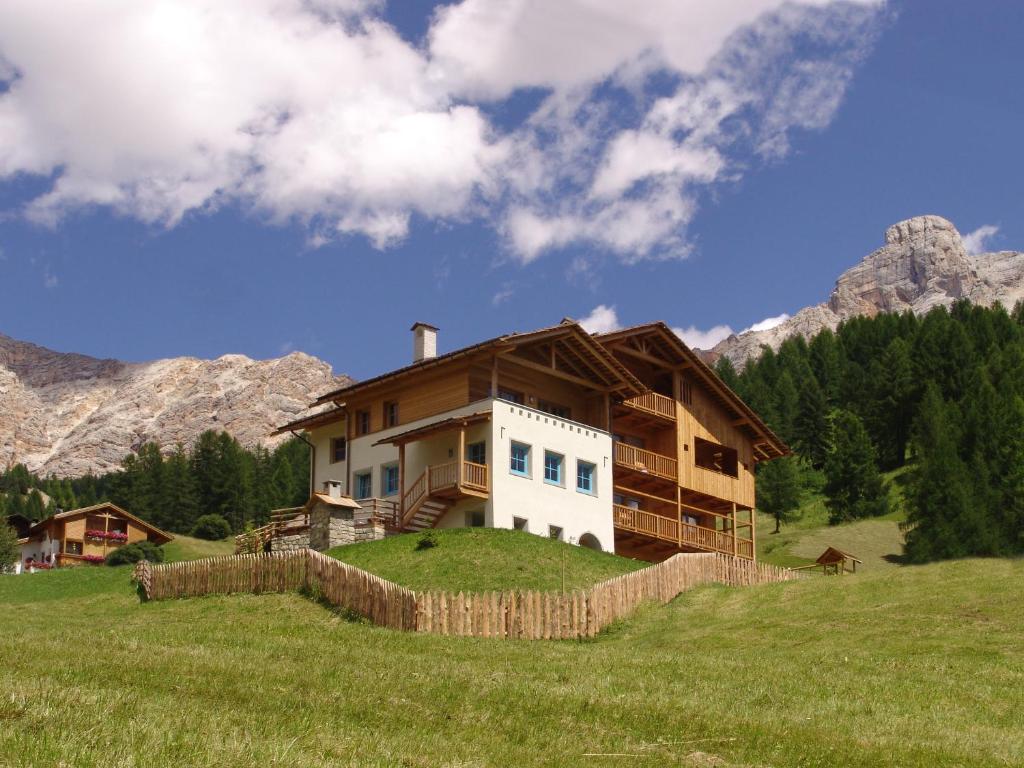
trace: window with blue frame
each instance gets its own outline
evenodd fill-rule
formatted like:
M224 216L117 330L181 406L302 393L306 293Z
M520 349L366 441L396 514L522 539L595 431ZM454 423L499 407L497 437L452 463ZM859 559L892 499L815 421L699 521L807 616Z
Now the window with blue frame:
M355 475L356 498L359 499L372 498L372 474L369 470Z
M529 467L530 445L514 442L511 444L510 465L510 469L511 473L523 476L529 476L530 465Z
M395 495L399 492L399 469L397 464L385 465L382 469L382 473L383 497Z
M595 481L596 467L593 463L587 462L581 460L577 462L577 490L584 493L593 494L596 492L596 485Z
M550 484L563 485L563 470L564 458L562 455L549 451L545 451L544 462L544 481Z
M486 443L482 441L467 445L467 460L473 463L484 465L486 464Z

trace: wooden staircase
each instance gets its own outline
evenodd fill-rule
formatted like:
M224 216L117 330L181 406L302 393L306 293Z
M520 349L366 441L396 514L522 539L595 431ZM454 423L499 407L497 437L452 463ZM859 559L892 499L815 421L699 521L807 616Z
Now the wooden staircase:
M427 467L423 473L410 487L403 497L400 530L414 532L434 527L439 519L452 508L458 499L470 496L487 498L487 466L466 461L457 461Z

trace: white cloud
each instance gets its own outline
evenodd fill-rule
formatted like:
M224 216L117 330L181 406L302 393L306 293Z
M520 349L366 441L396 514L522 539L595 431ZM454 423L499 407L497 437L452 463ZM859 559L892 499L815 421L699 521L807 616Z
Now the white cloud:
M710 349L734 333L731 327L727 325L718 325L706 330L701 330L692 325L686 328L675 328L671 329L690 347L705 350Z
M577 321L581 326L590 333L606 333L617 330L621 327L614 306L609 306L602 304L597 306L585 317Z
M43 284L46 289L52 289L57 287L59 283L57 276L53 273L48 266L44 271L43 280Z
M783 313L777 316L767 318L744 329L741 333L745 333L749 331L756 332L769 330L778 326L790 318L790 314Z
M274 222L299 221L309 227L311 248L344 234L361 234L383 249L406 237L412 216L449 220L476 218L494 221L521 262L574 243L589 243L624 260L683 257L691 250L686 232L707 186L739 176L752 152L774 158L786 153L793 128L820 129L831 120L873 28L878 2L754 0L709 4L701 0L652 0L639 6L614 0L462 0L438 9L423 41L409 41L380 19L383 0L89 0L63 5L59 14L36 0L9 0L0 5L0 78L9 86L0 95L0 180L24 174L53 179L46 191L29 203L25 212L34 220L55 226L72 209L102 206L144 221L173 226L185 216L237 204ZM498 126L484 108L525 88L542 88L542 104L519 126Z
M505 284L502 288L493 295L491 300L492 306L497 307L505 303L515 295L515 290L510 284Z
M975 255L986 252L989 245L990 240L998 233L1000 228L996 225L984 225L963 236L962 239L964 247L968 254Z

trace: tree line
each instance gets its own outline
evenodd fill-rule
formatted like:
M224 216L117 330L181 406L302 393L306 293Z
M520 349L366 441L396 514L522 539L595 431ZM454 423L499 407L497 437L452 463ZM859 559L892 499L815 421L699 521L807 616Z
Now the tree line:
M725 357L716 362L716 370L794 450L794 457L765 463L758 468L758 505L782 522L798 507L801 489L814 485L824 491L831 523L887 514L890 498L882 473L909 463L905 496L910 527L905 546L905 557L913 562L964 556L1006 555L1024 551L1024 305L1008 312L1001 306L979 307L962 300L949 308L937 307L920 317L909 312L854 318L810 338L791 337L776 352L766 347L739 372Z
M166 531L190 534L201 517L214 514L224 518L234 533L266 522L272 509L297 506L307 502L309 489L309 448L303 441L293 438L271 451L259 445L248 449L226 432L203 432L190 446L178 446L165 456L155 443L147 443L125 457L120 470L102 474L60 479L38 477L19 464L0 474L0 512L6 515L19 514L36 521L60 509L75 509L108 500ZM50 497L47 505L39 491Z

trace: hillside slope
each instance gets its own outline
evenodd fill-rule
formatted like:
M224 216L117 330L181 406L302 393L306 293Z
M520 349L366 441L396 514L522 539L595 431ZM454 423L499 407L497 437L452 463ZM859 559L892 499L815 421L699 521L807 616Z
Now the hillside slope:
M845 578L816 579L752 588L706 587L685 594L668 606L647 608L612 632L586 642L492 641L399 633L345 620L299 595L237 595L139 604L122 569L99 568L0 578L0 756L25 765L96 765L455 766L664 765L711 766L963 768L1016 765L1024 751L1024 644L1023 562L990 560L945 563ZM92 637L91 652L67 654Z
M834 329L841 321L860 315L873 316L881 312L903 312L908 310L921 314L938 305L948 305L961 298L985 306L998 302L1010 309L1024 297L1024 253L1013 251L968 255L960 234L951 222L939 216L928 215L912 218L893 225L885 231L885 244L839 277L829 299L824 303L802 309L784 322L767 330L747 332L731 336L714 347L708 355L715 359L723 355L740 364L758 353L762 344L777 349L786 338L795 335L809 337L826 328Z
M282 358L258 361L241 355L226 355L212 361L185 357L142 363L126 363L55 351L0 335L0 466L21 462L33 472L66 476L103 472L117 467L125 454L147 441L156 441L164 449L189 443L205 429L227 430L244 444L275 444L268 437L273 428L306 409L312 395L350 381L347 376L334 376L328 364L297 351Z

